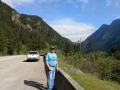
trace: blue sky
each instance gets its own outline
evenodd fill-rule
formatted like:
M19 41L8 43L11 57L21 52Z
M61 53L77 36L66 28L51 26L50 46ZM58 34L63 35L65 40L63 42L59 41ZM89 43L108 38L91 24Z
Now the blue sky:
M103 24L108 24L108 25L114 20L120 18L120 0L0 0L6 3L16 10L17 12L21 14L21 13L31 15L36 15L40 17L49 25L62 36L67 38L73 41L77 42L80 38L80 36L83 42L87 37L93 33Z

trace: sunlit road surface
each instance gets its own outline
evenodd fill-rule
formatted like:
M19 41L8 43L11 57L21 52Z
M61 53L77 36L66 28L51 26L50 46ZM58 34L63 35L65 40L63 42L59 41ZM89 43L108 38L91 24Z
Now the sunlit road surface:
M46 90L46 85L47 81L44 67L43 57L41 56L39 61L38 62L36 61L27 62L26 59L26 55L17 55L13 56L4 56L0 57L0 90Z

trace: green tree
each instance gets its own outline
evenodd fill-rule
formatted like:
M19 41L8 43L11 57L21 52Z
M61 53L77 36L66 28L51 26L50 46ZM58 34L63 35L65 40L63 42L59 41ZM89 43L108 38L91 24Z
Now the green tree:
M88 39L86 47L86 53L94 52L93 51L93 45L91 39Z
M68 53L72 52L72 51L71 47L72 49L70 41L68 40L65 45L64 50L64 51L67 57Z
M0 26L0 34L1 32L0 37L0 52L4 52L6 46L6 42L4 33L2 28Z
M29 45L30 46L29 49L32 50L39 50L44 49L46 45L45 44L45 43L40 36L40 33L36 31L34 32L33 33L33 37Z
M12 39L10 39L8 43L8 48L7 46L8 50L8 54L12 55L14 50L14 40Z

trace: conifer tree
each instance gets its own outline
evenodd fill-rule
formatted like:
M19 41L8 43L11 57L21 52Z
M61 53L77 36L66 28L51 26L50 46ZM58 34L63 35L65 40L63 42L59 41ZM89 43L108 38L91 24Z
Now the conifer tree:
M64 50L64 51L66 54L66 55L72 51L71 49L71 45L69 40L68 40L65 45Z
M89 38L87 42L86 49L86 53L94 52L93 51L93 45L91 39Z
M0 26L0 34L1 32L0 37L0 52L3 52L5 49L6 44L5 37L4 33L2 28Z

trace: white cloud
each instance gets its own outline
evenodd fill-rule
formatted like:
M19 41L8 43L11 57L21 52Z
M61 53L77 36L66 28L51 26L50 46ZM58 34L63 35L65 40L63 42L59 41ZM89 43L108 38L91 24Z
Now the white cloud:
M119 17L118 15L116 19L120 19L120 15Z
M117 7L120 6L120 0L107 0L107 6L106 4L107 7L112 5Z
M83 11L86 10L86 6L89 2L89 0L77 0L78 2L82 2L82 3L81 7Z
M69 3L80 2L85 4L89 2L89 0L65 0Z
M120 0L117 0L115 3L115 5L116 7L120 6Z
M65 0L69 3L73 3L73 0Z
M39 3L48 3L57 1L59 0L38 0Z
M14 8L15 7L18 5L22 5L24 3L31 3L35 1L33 0L0 0L2 1Z
M89 2L89 0L77 0L75 1L81 2L85 4Z
M0 0L2 1L14 8L15 7L19 5L27 4L32 3L36 4L39 3L45 3L56 2L60 0Z
M82 42L84 40L95 31L95 27L93 25L85 23L76 22L73 20L69 18L64 18L66 19L56 20L49 22L49 25L61 35L65 37L70 39L72 41L78 41L80 38L81 36Z
M107 7L111 5L111 0L107 0Z

